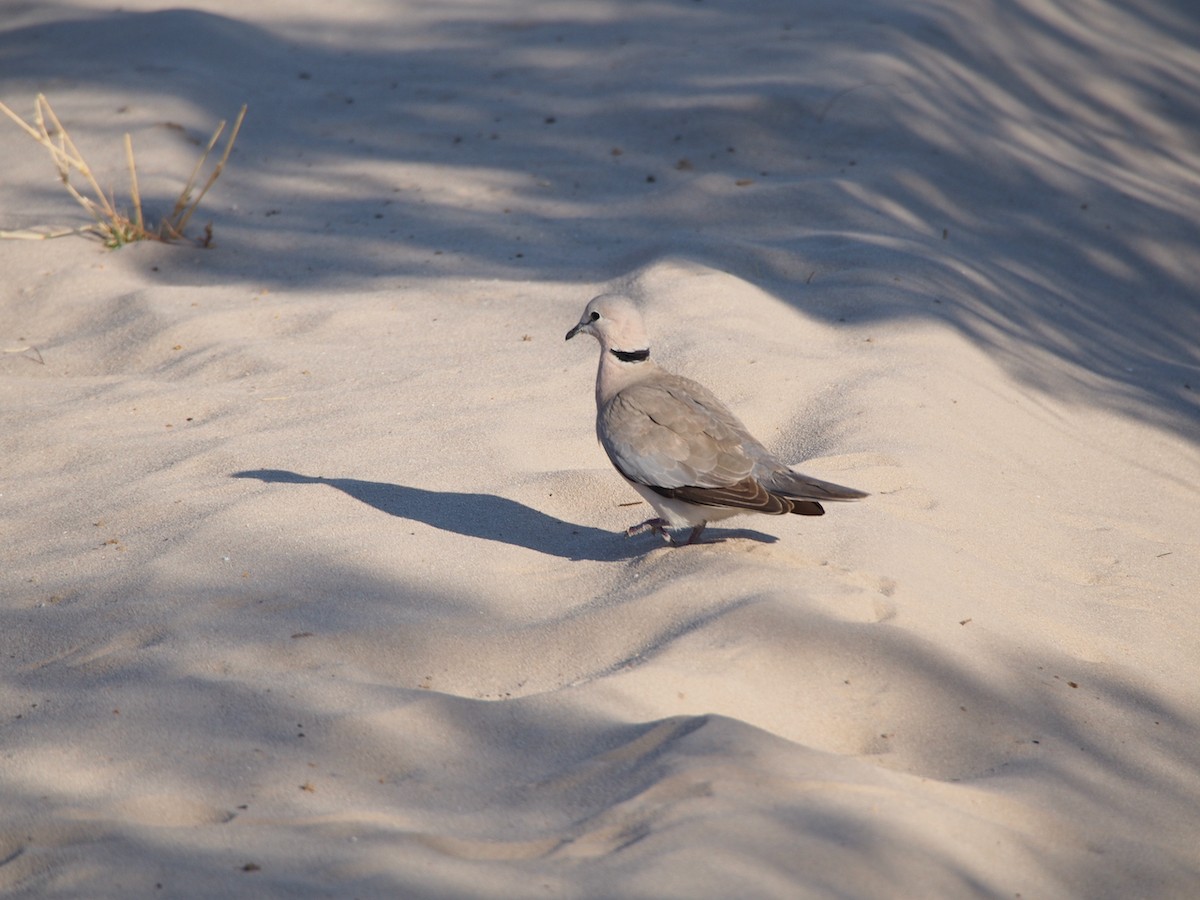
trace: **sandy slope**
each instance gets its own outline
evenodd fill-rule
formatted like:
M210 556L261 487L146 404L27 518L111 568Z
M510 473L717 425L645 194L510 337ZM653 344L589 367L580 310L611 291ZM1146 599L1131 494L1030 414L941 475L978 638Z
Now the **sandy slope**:
M1200 730L1198 309L1200 22L1183 2L588 3L361 3L336 18L318 3L206 4L204 13L134 3L7 4L0 34L0 98L26 112L45 90L106 183L123 184L120 133L133 132L149 202L163 205L216 120L252 105L230 168L205 205L215 248L140 245L110 253L83 239L0 242L0 757L0 890L15 896L1192 897L1200 880ZM624 289L643 301L661 361L712 386L766 443L816 475L873 492L819 520L746 518L712 530L717 542L676 551L620 532L643 517L592 437L594 346L561 340L590 295ZM0 229L79 221L41 152L10 126L0 127Z

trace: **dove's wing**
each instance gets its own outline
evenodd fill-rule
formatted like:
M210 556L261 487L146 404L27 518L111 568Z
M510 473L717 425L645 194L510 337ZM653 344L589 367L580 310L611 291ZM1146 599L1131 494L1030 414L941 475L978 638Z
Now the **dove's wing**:
M614 465L624 476L662 495L700 505L742 508L775 514L795 512L817 516L823 512L816 500L852 500L866 495L862 492L794 472L771 455L712 393L696 382L660 371L620 392L601 410L598 420L599 438Z
M787 505L752 478L755 469L771 456L746 430L742 424L710 391L687 379L661 372L618 393L601 411L598 420L598 437L613 463L624 476L663 495L702 505L738 507L778 513L789 512Z

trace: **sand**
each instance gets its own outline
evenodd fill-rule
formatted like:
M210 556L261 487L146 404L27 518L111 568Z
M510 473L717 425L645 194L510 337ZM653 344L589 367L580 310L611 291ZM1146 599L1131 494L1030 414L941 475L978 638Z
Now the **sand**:
M147 208L163 212L216 123L250 107L230 163L189 230L212 226L212 247L140 243L111 252L87 237L0 242L0 893L13 897L1190 898L1200 881L1200 304L1200 18L1187 2L1094 0L783 2L207 2L202 11L78 1L2 4L0 98L26 116L44 91L105 185L126 194L122 134L132 134ZM593 294L626 290L642 303L660 362L711 386L767 445L811 474L872 492L817 519L743 517L710 528L711 543L677 550L622 530L648 516L593 440L595 345L562 338ZM43 151L5 119L0 125L0 230L84 224Z

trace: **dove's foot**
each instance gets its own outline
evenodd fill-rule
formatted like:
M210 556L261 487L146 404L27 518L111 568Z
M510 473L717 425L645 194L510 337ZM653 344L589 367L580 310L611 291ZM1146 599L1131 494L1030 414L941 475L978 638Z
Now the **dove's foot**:
M626 532L629 538L649 531L660 536L669 544L676 547L688 545L695 543L705 528L706 523L695 526L691 531L685 541L678 541L667 531L668 523L663 518L654 518L634 526L629 527Z
M666 530L668 522L661 518L653 518L637 525L631 526L626 530L627 537L632 537L649 531L660 536L669 543L674 544L674 540Z

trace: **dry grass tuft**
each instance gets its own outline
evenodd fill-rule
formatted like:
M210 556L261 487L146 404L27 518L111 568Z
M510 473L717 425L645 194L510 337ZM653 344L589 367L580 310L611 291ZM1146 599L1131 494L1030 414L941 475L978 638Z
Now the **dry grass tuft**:
M107 247L114 248L139 240L175 241L183 239L186 227L205 195L219 177L228 159L246 113L245 104L239 111L220 158L200 189L196 189L203 168L225 129L226 121L220 122L179 195L172 210L156 227L149 229L145 226L131 136L125 135L125 149L130 173L131 215L117 209L113 201L100 187L87 163L43 94L38 94L35 103L35 115L32 123L27 122L1 101L0 110L49 152L65 189L96 221L91 225L70 229L0 232L0 237L41 239L79 233L99 234ZM82 191L71 182L72 173L78 173L85 183ZM204 236L197 242L206 247L211 240L211 227L206 227Z

